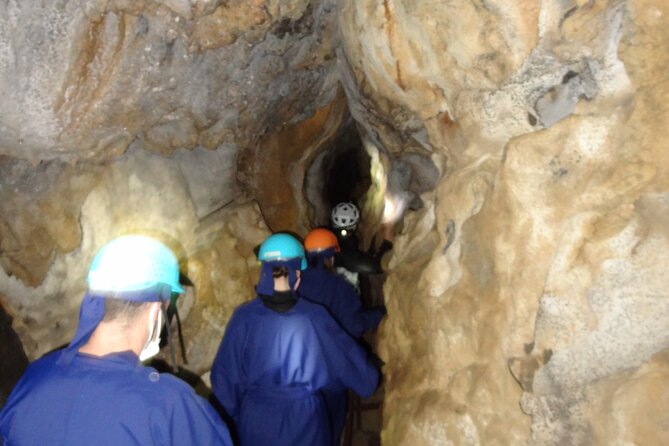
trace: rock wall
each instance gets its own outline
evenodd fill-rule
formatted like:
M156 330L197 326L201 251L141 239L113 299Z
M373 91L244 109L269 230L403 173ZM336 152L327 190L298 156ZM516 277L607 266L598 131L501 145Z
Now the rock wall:
M431 157L442 173L438 188L422 195L426 207L408 215L390 261L390 274L385 289L389 316L382 329L382 353L387 364L383 444L662 444L668 441L665 397L660 381L669 369L665 353L669 339L669 282L664 272L669 265L667 156L660 136L667 123L667 42L668 6L662 1L516 1L423 2L387 1L343 1L339 9L342 40L340 66L352 113L376 143L390 154L413 152Z
M141 140L146 149L168 154L179 148L194 148L200 145L212 150L224 143L248 147L269 131L276 130L288 122L300 122L335 97L334 79L326 75L333 61L332 35L335 24L332 0L246 1L174 0L169 1L85 0L78 2L5 2L0 8L0 93L3 97L0 142L1 153L37 161L47 159L107 158L123 153L134 140Z
M0 192L0 303L11 316L29 359L66 343L74 332L88 264L98 248L113 236L134 231L156 236L172 247L179 257L182 271L194 285L182 302L189 368L201 374L208 369L232 308L251 297L258 271L253 250L269 233L257 200L268 218L274 215L262 192L273 188L266 178L284 178L279 164L276 176L268 176L256 159L267 165L279 161L281 153L290 147L297 163L303 155L303 145L332 133L345 110L345 98L335 76L336 9L332 0L251 1L189 0L86 0L75 2L8 1L0 4ZM298 204L293 188L302 188L298 178L288 181L284 193ZM295 211L285 225L295 225L298 215ZM263 153L273 153L268 161Z

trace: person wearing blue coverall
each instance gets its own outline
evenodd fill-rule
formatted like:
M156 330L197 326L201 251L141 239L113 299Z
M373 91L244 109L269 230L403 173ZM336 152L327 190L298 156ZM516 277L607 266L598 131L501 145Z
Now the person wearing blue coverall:
M212 389L217 399L235 423L241 446L330 446L332 442L332 429L322 390L327 389L350 389L363 396L371 396L379 383L379 373L366 353L349 334L344 331L322 306L297 297L295 293L300 281L300 273L307 265L303 247L295 238L287 234L274 234L262 243L258 256L262 264L260 276L256 289L257 297L237 308L227 326L211 371Z
M14 388L0 414L0 444L8 445L233 445L228 430L214 409L183 382L169 375L164 375L140 363L158 352L165 303L173 292L181 293L177 259L165 245L149 237L131 235L117 238L106 244L95 256L88 274L88 289L81 304L78 330L67 348L55 351L32 363Z
M386 312L384 307L367 309L363 307L360 296L356 292L352 285L334 271L334 256L341 251L336 235L330 230L323 228L317 228L309 232L304 241L304 244L309 265L302 273L298 294L315 303L323 305L340 325L350 334L357 339L366 331L376 329Z
M317 228L309 232L304 241L309 267L302 272L298 294L304 298L325 307L338 323L353 337L358 338L366 331L376 329L386 312L384 307L369 309L363 308L361 300L352 285L334 271L334 256L340 250L336 235L327 229L323 228ZM346 422L347 404L347 393L345 389L326 390L324 392L333 431L333 445L338 446Z

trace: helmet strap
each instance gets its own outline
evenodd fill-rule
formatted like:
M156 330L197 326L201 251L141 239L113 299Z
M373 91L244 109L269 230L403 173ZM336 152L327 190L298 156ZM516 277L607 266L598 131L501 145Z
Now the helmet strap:
M169 348L171 366L174 373L178 372L178 368L176 356L176 351L175 346L173 341L171 324L168 316L166 303L162 301L160 311L162 312L164 323L166 330L167 343ZM181 337L180 322L177 313L177 325L179 333L179 339L181 343L182 351L182 355L185 359L185 356L183 347L183 341ZM175 312L176 310L176 304L175 306Z

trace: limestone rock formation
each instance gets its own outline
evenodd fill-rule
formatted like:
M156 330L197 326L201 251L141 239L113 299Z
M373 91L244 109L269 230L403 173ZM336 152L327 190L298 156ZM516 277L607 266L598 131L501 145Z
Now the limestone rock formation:
M281 127L286 122L303 120L331 99L335 92L332 78L325 75L333 60L334 11L332 1L309 2L304 0L253 2L84 0L80 2L6 2L0 8L0 94L3 98L0 123L0 153L30 160L101 158L122 154L134 140L142 140L146 149L168 154L179 148L195 148L198 144L212 150L224 143L245 146L255 143L263 134Z
M340 131L356 129L370 159L372 184L363 203L365 240L370 240L382 214L384 194L389 193L406 209L387 266L385 297L389 313L380 331L379 349L386 366L382 441L389 445L512 445L669 444L665 383L668 372L669 320L669 159L662 136L669 123L669 4L663 0L381 0L136 0L26 1L0 3L0 303L9 315L30 359L62 344L72 336L88 263L96 249L116 234L141 230L159 236L175 250L192 285L181 301L189 369L205 373L234 306L251 297L257 270L253 248L272 230L304 231L327 220L321 175Z
M207 368L231 310L239 301L252 297L255 274L253 248L269 233L253 200L263 195L252 193L262 177L244 178L244 165L259 172L260 167L243 162L262 153L283 130L338 102L339 115L346 108L333 76L336 15L333 1L280 1L228 2L204 0L164 1L86 0L79 2L6 2L0 5L0 186L0 284L1 304L10 313L30 359L66 342L73 335L87 267L96 249L115 235L137 231L156 235L178 252L183 271L195 284L186 332L198 338L189 338L190 367L201 372ZM283 140L272 149L279 155L287 143ZM298 155L304 140L292 148ZM206 339L210 345L199 345L197 339Z
M646 393L658 375L642 371L653 366L664 374L668 364L657 353L667 348L667 265L669 250L666 226L667 158L658 137L667 123L667 88L659 73L667 69L667 5L654 1L522 2L501 0L492 2L345 1L340 10L344 57L341 64L353 114L383 148L391 152L428 151L443 173L437 190L423 195L427 207L406 218L403 234L396 244L386 291L390 315L382 332L387 381L383 439L388 444L479 444L622 444L622 437L638 444L665 443L668 437L661 420L634 422L622 406L632 380ZM665 411L665 401L641 396L633 403L641 413ZM532 425L518 409L519 400ZM611 391L622 393L612 403ZM524 391L510 376L513 370Z

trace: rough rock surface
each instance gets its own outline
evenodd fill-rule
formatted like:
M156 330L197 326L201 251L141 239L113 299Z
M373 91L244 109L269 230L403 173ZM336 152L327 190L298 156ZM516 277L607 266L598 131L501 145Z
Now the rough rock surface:
M326 75L334 61L331 43L335 25L332 1L291 0L287 1L169 1L85 0L78 2L4 2L0 10L0 91L2 97L0 127L0 153L32 160L54 159L106 158L123 153L134 140L141 139L147 149L168 154L178 148L194 148L199 144L211 150L224 143L246 147L286 122L303 120L334 96L333 79Z
M669 3L663 0L381 0L229 0L95 0L41 2L30 0L0 2L0 298L30 359L65 343L73 333L87 265L96 249L112 236L131 231L151 232L171 245L182 261L182 270L194 285L181 302L190 369L205 373L233 307L251 296L257 268L252 250L271 230L290 229L302 233L326 214L317 193L300 189L321 183L313 177L338 129L353 118L371 158L373 184L364 210L366 217L378 217L386 188L403 199L409 208L389 259L385 295L389 314L381 329L380 348L385 365L384 444L443 445L669 444L667 386L669 337L669 156L662 137L669 123Z
M526 1L414 2L343 1L339 11L343 46L339 59L351 111L377 145L392 153L427 151L443 173L437 189L422 195L426 207L407 218L390 262L391 273L385 289L389 311L382 342L387 377L383 440L387 444L662 444L667 442L666 399L650 396L665 393L659 380L669 369L663 350L669 347L668 236L667 226L668 160L659 137L667 123L667 36L669 9L662 1Z
M96 184L88 191L74 224L68 225L80 238L81 244L61 253L54 249L43 281L33 288L10 270L0 271L0 289L15 317L14 325L21 336L27 353L34 357L66 343L72 335L76 326L77 309L85 288L86 270L94 254L106 241L120 234L137 232L157 237L170 246L180 259L182 272L195 284L197 300L193 307L204 312L220 293L230 291L229 302L238 302L252 297L253 289L250 277L255 276L253 247L259 244L268 233L257 205L234 203L209 211L211 203L228 202L235 198L228 189L217 195L215 184L225 184L225 178L217 178L215 169L211 177L200 165L202 157L217 161L218 152L178 151L172 159L136 148L130 148L126 155L104 166L96 166ZM220 339L221 326L230 314L233 305L218 309L222 319L210 318L205 329L198 321L198 332L213 343ZM47 197L45 211L40 215L43 223L60 218L58 207L63 198ZM221 260L207 253L218 245L227 243L232 249ZM201 370L207 367L211 357L194 362L194 368ZM203 200L195 192L205 187L210 187L210 195ZM65 177L70 184L77 184L79 176ZM198 340L186 337L190 345ZM27 252L32 245L27 245L22 252ZM211 261L203 263L206 256ZM197 175L190 169L197 169ZM21 215L19 208L14 211Z
M255 193L257 181L261 191L273 188L255 178L245 182L244 161L271 147L277 157L304 120L334 106L340 115L345 108L344 95L337 93L334 45L337 14L332 0L261 1L179 0L162 1L88 0L77 2L5 2L0 5L0 189L0 292L30 359L65 343L73 334L87 266L97 248L117 234L140 231L158 236L174 249L195 286L183 304L190 315L185 326L191 367L202 373L208 366L232 307L252 296L255 274L253 249L268 233L254 198L265 204L262 193ZM293 150L299 159L304 141L296 139ZM312 135L320 134L320 124L313 126Z

